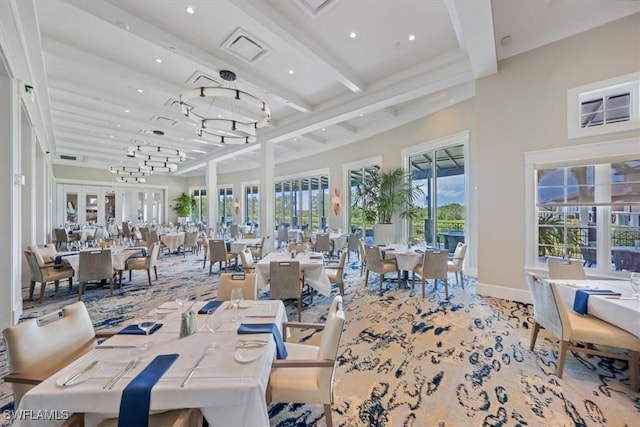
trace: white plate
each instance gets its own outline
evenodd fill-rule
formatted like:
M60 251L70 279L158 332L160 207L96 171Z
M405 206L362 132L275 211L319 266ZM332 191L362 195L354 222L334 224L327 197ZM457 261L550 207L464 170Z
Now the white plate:
M248 301L244 300L239 304L239 308L241 309L245 309L249 308L253 305L253 301Z
M247 348L239 348L235 350L234 355L235 360L241 363L248 363L253 361L259 358L262 354L264 350L265 346L259 346L261 347Z
M91 378L103 369L103 366L101 362L97 362L92 368L85 372L77 378L71 382L64 385L67 381L75 375L78 371L83 369L86 365L78 367L71 372L65 375L58 377L55 384L61 387L66 387L78 384L83 382Z

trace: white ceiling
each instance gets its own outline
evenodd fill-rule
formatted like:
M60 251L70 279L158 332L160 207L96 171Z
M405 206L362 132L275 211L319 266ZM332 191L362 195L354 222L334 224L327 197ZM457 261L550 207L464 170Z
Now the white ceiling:
M167 0L35 0L41 38L43 64L32 64L46 71L46 81L35 82L39 99L49 103L51 114L45 117L45 146L50 150L53 162L107 169L111 166L136 165L125 155L129 146L147 143L178 148L187 152L188 160L180 165L177 175L203 175L206 160L219 159L218 170L222 172L259 166L259 143L274 143L276 161L288 160L353 142L416 119L475 95L475 79L497 72L498 61L639 11L640 2L608 0L373 0L219 0L215 1ZM236 87L266 101L271 110L271 125L258 130L258 144L220 146L197 136L195 123L182 115L176 102L184 91L207 84L193 83L194 77L205 76L220 82L219 71L227 69L237 73ZM251 63L235 56L224 47L229 38L239 32L261 45L266 52ZM60 155L74 156L77 160L61 160ZM164 136L154 136L152 130L163 130ZM185 7L192 6L195 14L188 14ZM509 35L510 44L500 42ZM310 4L319 8L315 15Z

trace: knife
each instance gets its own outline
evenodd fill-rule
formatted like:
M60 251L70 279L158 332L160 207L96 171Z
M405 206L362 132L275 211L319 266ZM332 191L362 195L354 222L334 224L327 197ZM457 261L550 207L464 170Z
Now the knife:
M181 387L185 387L185 386L192 376L199 365L206 355L206 352L202 354L202 355L198 360L189 373L186 377L181 385Z
M73 382L81 376L92 369L98 362L98 360L95 360L92 362L84 368L77 372L64 382L63 381L62 386L66 386Z

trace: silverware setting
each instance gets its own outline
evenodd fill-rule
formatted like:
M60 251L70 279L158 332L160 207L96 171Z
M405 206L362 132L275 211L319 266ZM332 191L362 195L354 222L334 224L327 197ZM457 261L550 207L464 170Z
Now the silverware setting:
M136 348L136 346L132 345L99 345L94 348L96 349L121 349L132 348Z
M103 388L109 390L113 388L127 373L136 368L143 358L138 356L135 360L130 361L128 365L108 382Z
M72 376L62 383L62 386L66 386L69 385L84 374L92 369L98 362L98 360L94 360L88 365L74 374Z
M239 342L242 343L254 343L267 344L269 340L265 339L239 339Z
M261 348L266 346L266 343L254 342L251 342L247 343L239 343L234 347L237 349L244 349L257 348Z
M187 383L193 375L195 371L198 367L202 360L203 360L207 353L205 351L197 361L183 381L181 385L181 387L185 387Z

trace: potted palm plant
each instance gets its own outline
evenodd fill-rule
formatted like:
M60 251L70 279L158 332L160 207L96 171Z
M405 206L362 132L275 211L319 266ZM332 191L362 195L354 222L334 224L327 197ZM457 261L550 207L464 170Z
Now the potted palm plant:
M189 218L192 211L196 209L197 205L196 199L192 196L183 192L179 197L173 200L173 209L178 216L178 223L186 222Z
M395 213L404 219L415 219L418 214L418 208L413 204L416 197L424 194L422 186L411 181L410 174L401 167L391 171L383 172L377 168L368 170L360 184L355 188L353 196L354 206L362 208L365 223L374 225L374 238L376 243L381 244L389 240L394 240L395 234L392 219Z

